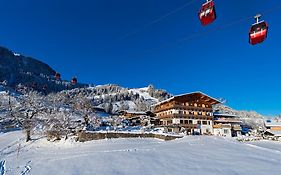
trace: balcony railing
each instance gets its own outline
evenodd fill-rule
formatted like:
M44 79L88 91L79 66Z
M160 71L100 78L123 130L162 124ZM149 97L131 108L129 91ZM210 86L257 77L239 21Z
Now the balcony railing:
M161 127L177 127L192 128L198 128L198 124L168 124L166 125L158 125Z
M169 115L158 116L159 119L172 118L180 118L193 119L212 120L213 118L213 116L199 115L183 114L167 114Z
M164 107L157 109L154 110L155 113L161 112L166 110L175 109L190 110L204 111L208 112L212 112L213 110L212 108L200 107L191 106L187 106L175 104L176 105L172 105Z

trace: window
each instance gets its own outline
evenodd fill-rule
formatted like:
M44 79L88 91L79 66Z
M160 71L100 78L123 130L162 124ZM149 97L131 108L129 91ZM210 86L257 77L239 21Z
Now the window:
M200 125L201 125L201 121L197 121L197 124Z
M253 33L261 32L259 31L267 29L266 23L265 22L261 22L261 23L254 25L251 27L251 33L250 31L251 35Z
M204 125L207 125L207 121L202 121L203 126Z
M188 120L189 122L189 124L193 124L193 121L192 120Z
M224 134L228 134L228 130L226 129L224 129Z
M180 120L180 124L184 124L184 120Z
M208 121L208 125L212 125L210 123L212 122Z

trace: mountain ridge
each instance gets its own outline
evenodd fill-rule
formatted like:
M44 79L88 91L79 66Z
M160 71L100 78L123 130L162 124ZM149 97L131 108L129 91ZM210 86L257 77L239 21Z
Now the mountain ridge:
M55 77L56 71L47 64L43 62L31 57L27 57L13 52L6 48L0 46L0 82L1 84L12 88L18 91L35 90L44 93L56 92L67 89L71 89L79 87L83 87L86 85L79 83L75 84L71 84L70 82L59 79Z

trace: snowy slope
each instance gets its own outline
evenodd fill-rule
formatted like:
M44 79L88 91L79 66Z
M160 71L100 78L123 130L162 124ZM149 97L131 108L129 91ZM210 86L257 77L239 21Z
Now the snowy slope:
M110 113L115 113L121 110L141 111L145 111L149 110L151 105L157 103L172 96L164 90L155 89L152 85L142 88L126 88L116 85L109 84L107 85L102 85L94 86L86 88L79 88L63 91L59 94L67 94L73 98L80 97L85 97L92 100L94 106L101 108Z
M79 174L83 175L92 174L101 174L105 175L120 174L131 174L135 175L142 174L191 174L206 175L204 174L246 175L252 174L257 175L268 174L275 175L279 175L281 170L281 152L277 151L270 147L273 143L268 141L269 148L265 149L246 143L240 143L235 141L222 138L202 136L187 137L178 140L167 142L154 139L122 139L102 140L82 143L78 143L70 141L63 141L55 143L48 142L44 139L40 139L27 144L22 141L22 132L14 132L0 135L0 146L1 150L0 155L0 161L6 161L5 170L7 174L23 174L26 170L30 175L61 174ZM15 144L14 139L20 140Z

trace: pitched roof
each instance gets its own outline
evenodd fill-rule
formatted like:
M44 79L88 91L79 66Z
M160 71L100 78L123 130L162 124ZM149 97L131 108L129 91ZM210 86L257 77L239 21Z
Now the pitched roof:
M156 106L170 101L186 97L201 96L200 99L206 98L205 102L206 101L210 101L211 104L215 104L222 103L219 100L209 96L210 95L206 95L205 93L199 91L195 91L197 92L193 92L184 94L177 95L165 100L151 106Z

